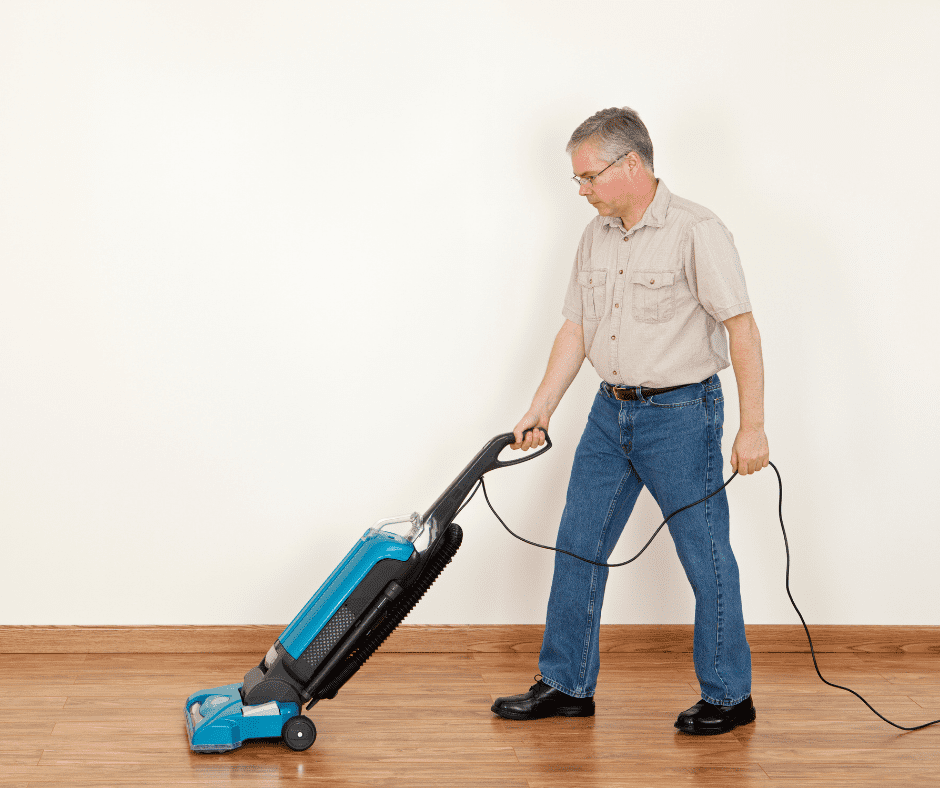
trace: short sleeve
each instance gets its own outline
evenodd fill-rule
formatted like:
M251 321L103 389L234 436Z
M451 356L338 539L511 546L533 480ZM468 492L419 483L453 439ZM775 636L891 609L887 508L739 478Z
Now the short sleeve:
M694 224L691 230L691 262L697 287L696 298L710 315L720 322L740 314L752 311L747 291L743 269L730 232L717 218L709 218Z
M579 325L583 323L582 313L581 287L578 280L579 271L584 267L584 259L591 226L590 223L583 233L581 237L572 267L568 285L565 296L562 312L565 318Z
M582 323L581 298L580 286L578 280L579 263L576 256L573 266L565 296L562 312L565 318L579 325Z

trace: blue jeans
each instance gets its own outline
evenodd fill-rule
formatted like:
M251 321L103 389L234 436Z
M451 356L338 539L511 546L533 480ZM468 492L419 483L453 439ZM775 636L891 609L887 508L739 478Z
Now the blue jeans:
M720 381L716 374L711 379L650 397L618 402L602 382L575 455L556 546L597 562L608 562L643 487L647 486L665 516L715 490L724 483L721 444L723 428L723 400ZM725 490L672 518L667 525L695 597L693 660L703 699L715 704L736 704L750 695L751 671L750 649L745 636L737 565L729 541L729 512ZM557 552L539 666L543 682L577 698L593 696L599 667L599 627L608 569L589 564Z

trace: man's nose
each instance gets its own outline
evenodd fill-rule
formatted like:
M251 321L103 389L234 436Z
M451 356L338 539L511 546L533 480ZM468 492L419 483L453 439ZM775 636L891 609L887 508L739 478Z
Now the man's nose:
M591 189L589 185L581 183L579 190L579 196L585 196L591 193Z

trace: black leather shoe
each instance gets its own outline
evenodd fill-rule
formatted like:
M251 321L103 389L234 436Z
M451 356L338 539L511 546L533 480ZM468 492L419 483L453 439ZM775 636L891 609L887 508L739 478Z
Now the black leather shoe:
M512 696L498 698L491 708L494 713L501 717L512 720L532 720L555 716L578 717L586 717L595 715L595 706L593 698L574 698L544 683L536 676L537 682L526 693Z
M740 725L745 725L753 721L757 716L750 695L744 700L732 706L719 706L703 700L687 710L679 714L675 726L680 732L696 735L715 735L725 733Z

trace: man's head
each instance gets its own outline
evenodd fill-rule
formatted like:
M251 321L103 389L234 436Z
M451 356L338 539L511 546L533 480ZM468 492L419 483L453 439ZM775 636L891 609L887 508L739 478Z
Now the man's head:
M566 148L571 157L575 176L580 179L579 194L586 197L601 215L626 216L655 189L656 180L653 171L653 147L647 129L635 111L625 107L602 110L586 120L573 133Z
M594 140L599 152L605 160L612 161L624 153L634 150L649 172L653 174L653 146L647 128L635 111L628 107L601 110L583 122L573 133L566 148L566 152L570 155L588 139Z

